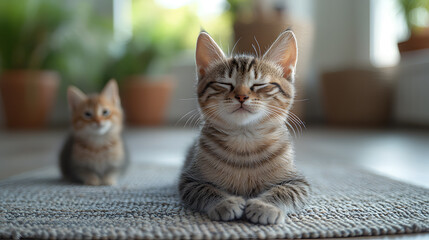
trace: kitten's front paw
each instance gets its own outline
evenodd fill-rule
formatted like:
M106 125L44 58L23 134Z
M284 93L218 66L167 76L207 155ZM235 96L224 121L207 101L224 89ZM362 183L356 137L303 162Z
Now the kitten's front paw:
M106 176L108 177L104 177L102 183L104 185L106 185L111 186L116 185L117 181L117 178L113 176Z
M265 224L279 224L284 223L284 215L283 211L279 208L271 204L262 201L258 199L251 199L247 201L245 213L246 218L250 221L254 223Z
M85 185L98 186L101 184L100 178L98 176L94 175L90 175L86 177L83 182L84 182Z
M216 205L213 207L208 211L208 215L211 220L215 220L230 221L236 219L238 219L242 217L246 202L245 201L242 197L238 197L234 196L233 197L229 197L221 201Z

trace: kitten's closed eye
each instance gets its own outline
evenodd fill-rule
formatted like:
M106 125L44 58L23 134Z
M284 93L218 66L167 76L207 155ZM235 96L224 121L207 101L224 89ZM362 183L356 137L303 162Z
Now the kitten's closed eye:
M220 82L216 82L216 84L218 84L224 87L229 87L229 90L232 91L234 90L234 88L233 84L229 83Z
M256 89L256 91L267 86L269 84L253 84L250 88L251 91L255 91Z

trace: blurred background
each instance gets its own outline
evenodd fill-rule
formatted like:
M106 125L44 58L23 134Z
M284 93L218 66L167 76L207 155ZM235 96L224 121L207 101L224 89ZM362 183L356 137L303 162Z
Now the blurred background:
M118 80L127 121L126 135L135 149L134 159L163 159L180 164L186 146L197 133L196 117L188 113L197 107L194 90L196 72L194 56L196 39L201 28L210 33L226 53L239 52L255 53L264 52L280 33L287 28L294 30L298 38L299 52L297 79L298 93L293 111L306 125L296 123L292 125L297 144L297 157L313 152L312 157L337 159L366 167L387 175L423 185L429 181L422 169L429 169L429 93L429 0L214 0L210 1L196 0L24 0L14 1L0 0L0 145L0 178L6 177L22 171L54 163L59 146L69 126L69 116L65 93L66 86L75 85L87 93L99 91L111 77ZM178 138L183 138L179 145L174 143Z

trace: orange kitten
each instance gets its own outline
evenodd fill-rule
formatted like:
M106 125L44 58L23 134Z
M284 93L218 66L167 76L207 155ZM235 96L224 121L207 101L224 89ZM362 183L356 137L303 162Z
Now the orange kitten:
M125 170L128 164L128 157L125 151L121 135L123 118L123 112L121 108L117 84L115 80L110 80L100 94L85 95L82 91L72 86L68 88L68 101L72 116L72 132L63 147L60 157L60 166L62 174L66 179L88 185L114 185L119 177Z

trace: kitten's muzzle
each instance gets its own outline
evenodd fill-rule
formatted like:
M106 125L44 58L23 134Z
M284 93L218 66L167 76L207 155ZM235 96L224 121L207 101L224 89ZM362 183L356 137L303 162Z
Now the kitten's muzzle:
M234 113L240 111L245 111L251 113L253 113L242 104L244 103L241 103L241 106L236 109L232 112L230 113Z
M235 97L242 105L248 98L249 100L249 96L245 95L235 95Z

